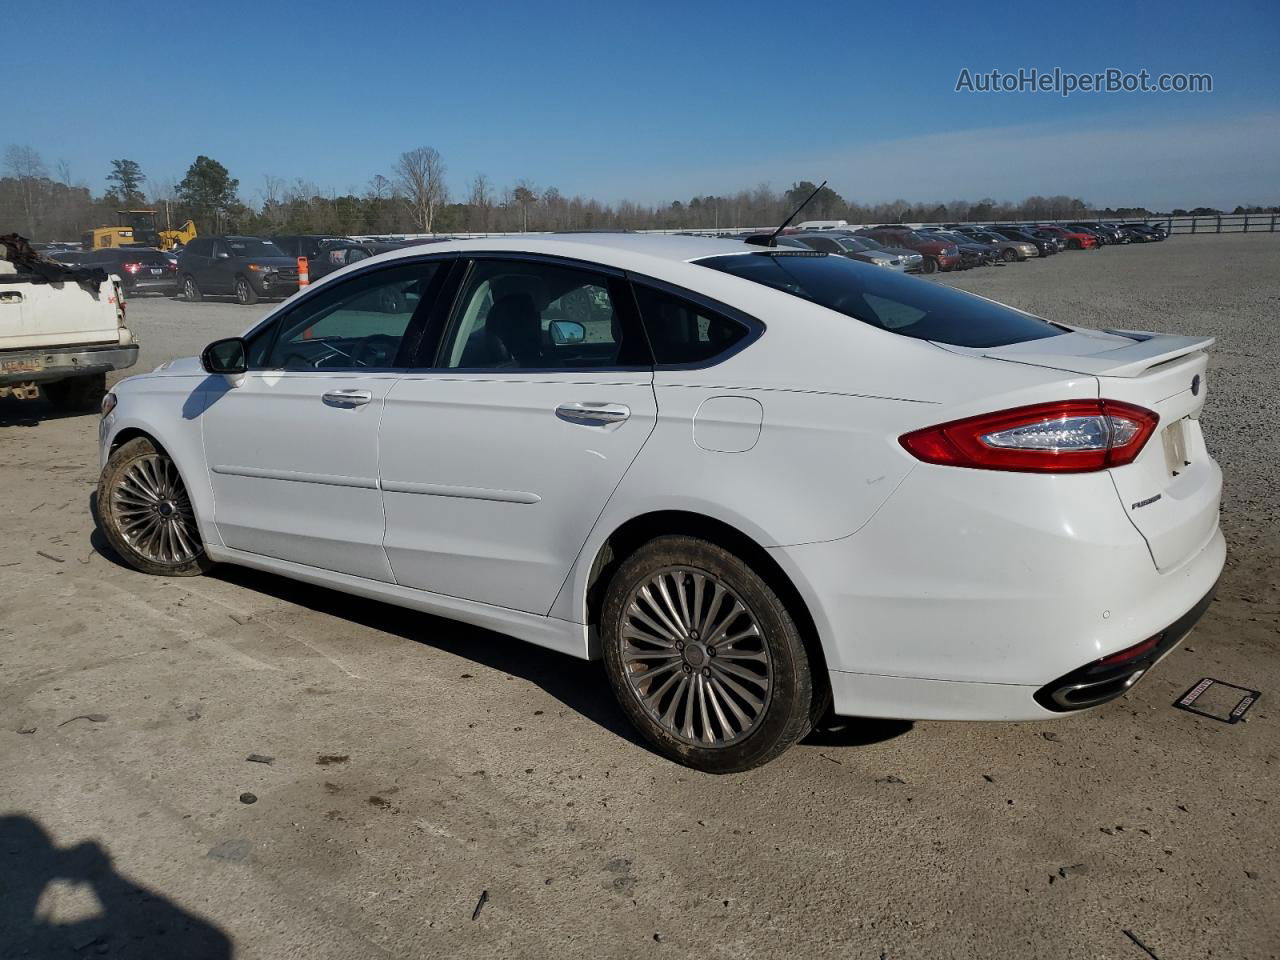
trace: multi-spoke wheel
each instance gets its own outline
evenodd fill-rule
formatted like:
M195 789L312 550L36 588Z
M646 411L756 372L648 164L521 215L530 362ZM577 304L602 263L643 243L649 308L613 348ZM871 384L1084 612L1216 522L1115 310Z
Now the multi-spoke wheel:
M797 627L778 595L748 566L725 549L692 537L668 536L651 541L624 561L612 578L605 598L601 627L607 671L621 705L642 733L666 755L696 768L712 772L734 772L756 766L778 755L809 729L813 694L808 658Z
M191 575L201 573L209 566L190 499L174 461L147 438L140 437L126 443L113 453L100 478L97 505L104 532L116 551L134 567L148 573L166 575Z

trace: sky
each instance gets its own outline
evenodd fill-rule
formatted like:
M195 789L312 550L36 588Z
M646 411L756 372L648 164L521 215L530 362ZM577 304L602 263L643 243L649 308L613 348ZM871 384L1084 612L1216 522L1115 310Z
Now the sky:
M327 192L361 192L404 151L426 144L441 152L455 199L480 172L500 189L521 179L571 195L651 203L824 178L846 198L869 204L882 201L1017 200L1036 193L1076 195L1097 206L1139 205L1157 209L1280 203L1280 2L1203 3L1070 0L1009 4L898 2L801 4L792 2L486 3L377 2L101 4L101 0L22 4L6 17L7 87L0 142L32 145L52 171L65 162L73 180L100 192L112 158L134 158L154 185L178 181L198 153L220 160L239 180L242 199L258 203L267 176L309 181ZM1212 93L956 93L962 68L972 73L1070 70L1209 73Z

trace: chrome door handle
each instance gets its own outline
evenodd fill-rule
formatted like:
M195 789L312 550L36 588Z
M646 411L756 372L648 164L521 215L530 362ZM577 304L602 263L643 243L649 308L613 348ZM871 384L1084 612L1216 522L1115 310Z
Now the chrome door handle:
M11 292L0 293L0 303L8 303L17 304L23 302L23 296L21 292Z
M570 402L559 405L555 412L558 417L572 423L594 426L600 426L623 422L631 416L630 408L622 404L587 402Z
M362 406L372 401L372 395L370 391L354 389L340 389L325 392L321 398L326 405L342 407L351 407Z

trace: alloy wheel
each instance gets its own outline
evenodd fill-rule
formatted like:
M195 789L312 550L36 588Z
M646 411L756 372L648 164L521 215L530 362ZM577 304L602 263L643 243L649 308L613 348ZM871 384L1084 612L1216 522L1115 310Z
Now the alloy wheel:
M200 555L203 548L190 502L175 465L169 458L158 454L147 454L131 462L111 493L112 507L120 534L128 545L142 557L154 563L176 566L189 563Z
M646 713L673 736L690 745L706 748L724 747L741 740L754 730L768 710L773 688L772 656L753 613L733 589L707 572L692 567L676 566L662 569L633 589L626 601L622 635L622 660L630 689Z

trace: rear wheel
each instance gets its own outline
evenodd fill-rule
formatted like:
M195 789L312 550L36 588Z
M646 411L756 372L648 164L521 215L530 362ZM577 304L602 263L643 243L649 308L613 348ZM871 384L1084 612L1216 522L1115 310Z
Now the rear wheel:
M202 299L202 292L195 278L189 274L183 277L182 286L183 299L189 302L200 302Z
M707 541L687 536L662 536L644 545L623 562L611 580L604 599L601 626L606 672L623 711L649 742L670 759L709 773L733 773L756 767L778 756L809 731L826 701L815 697L808 655L797 624L781 599L753 569L729 551Z
M244 277L237 277L235 285L235 294L237 302L243 305L252 305L256 303L259 298L251 283Z
M43 389L52 406L59 410L69 411L94 410L100 405L106 392L106 377L105 373L91 375L71 378L46 384Z
M168 455L148 438L138 437L124 444L112 454L101 475L97 495L97 508L100 524L108 540L120 556L133 567L145 573L167 576L189 576L201 574L213 566L205 552L190 500L175 463Z

